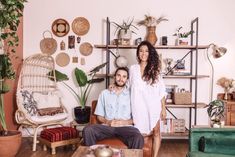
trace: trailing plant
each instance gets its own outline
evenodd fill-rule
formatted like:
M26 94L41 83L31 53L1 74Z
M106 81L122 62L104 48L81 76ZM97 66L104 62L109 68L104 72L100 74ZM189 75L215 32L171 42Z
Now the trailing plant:
M15 47L18 46L19 39L18 38L17 32L20 21L20 17L22 16L22 12L24 7L24 2L26 2L26 0L1 0L0 3L0 123L3 130L2 133L3 135L7 135L7 127L5 117L4 105L3 94L7 93L10 89L10 87L6 84L6 80L9 79L14 79L15 77L15 73L9 56L11 52L15 53ZM5 47L4 43L6 43Z
M177 28L176 33L173 34L173 36L177 36L179 38L188 38L188 36L194 33L194 31L182 32L181 33L181 29L184 27L180 26L181 27Z
M27 2L27 0L1 0L0 3L0 42L6 41L4 42L7 43L7 49L8 50L4 51L9 53L9 49L12 47L19 46L18 45L18 43L19 39L17 34L17 30L20 22L20 17L22 17L22 13L24 8L24 2ZM11 52L15 52L15 50L13 47L11 50Z
M82 70L78 68L76 68L75 67L74 72L76 83L78 87L78 93L71 87L67 84L68 83L63 82L69 80L68 76L65 74L57 70L55 72L56 80L57 82L61 82L66 86L67 86L70 91L74 94L77 100L83 109L86 105L86 103L91 90L94 83L98 83L103 81L105 79L103 78L95 78L95 74L103 68L107 63L104 63L94 68L87 74ZM53 74L50 71L49 76Z

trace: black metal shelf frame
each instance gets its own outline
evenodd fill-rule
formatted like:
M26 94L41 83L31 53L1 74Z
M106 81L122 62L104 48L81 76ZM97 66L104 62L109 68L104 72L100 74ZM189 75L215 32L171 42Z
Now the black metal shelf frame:
M201 49L198 44L198 31L199 21L198 17L191 21L191 31L195 32L192 35L191 33L190 45L194 47L192 48L190 48L189 52L180 59L183 60L186 56L190 55L190 75L195 75L195 78L187 78L190 79L190 92L194 91L194 107L189 107L189 128L191 128L192 122L192 110L194 109L195 112L194 117L194 125L198 124L197 123L197 108L198 108L197 104L198 100L197 101L198 83L198 52L199 48ZM105 75L106 81L106 88L109 86L110 82L110 76L109 78L110 70L110 54L112 54L115 56L110 49L110 21L108 17L107 16L106 23L106 48L105 46L106 54L106 63L107 61L106 70L106 77ZM167 107L168 112L175 118L177 119L177 118ZM194 59L194 53L195 55L195 63L193 63ZM195 70L194 73L196 74L193 74L193 69ZM193 83L194 85L194 90L193 87ZM192 66L194 65L195 67Z

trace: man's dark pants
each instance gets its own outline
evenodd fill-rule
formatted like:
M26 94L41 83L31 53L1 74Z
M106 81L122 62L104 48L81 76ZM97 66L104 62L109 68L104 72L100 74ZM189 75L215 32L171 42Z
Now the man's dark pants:
M93 124L86 126L83 130L84 145L85 144L87 146L95 145L97 141L109 138L115 137L120 139L123 143L127 145L129 149L142 149L144 144L144 139L138 129L132 126L118 127L112 127L100 124Z

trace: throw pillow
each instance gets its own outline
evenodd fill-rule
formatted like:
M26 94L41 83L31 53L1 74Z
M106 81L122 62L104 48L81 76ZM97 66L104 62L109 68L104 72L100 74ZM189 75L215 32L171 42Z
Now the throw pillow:
M210 153L226 154L229 155L235 155L235 138L223 137L218 136L214 137L206 137L202 136L199 141L199 150L203 152Z
M38 109L51 108L60 107L60 98L56 92L34 92L33 95L34 98L37 103L37 107Z
M30 92L27 90L24 90L20 91L22 95L23 99L23 103L22 101L23 106L28 113L29 114L32 116L36 115L37 113L37 103L34 99L31 93L32 92Z

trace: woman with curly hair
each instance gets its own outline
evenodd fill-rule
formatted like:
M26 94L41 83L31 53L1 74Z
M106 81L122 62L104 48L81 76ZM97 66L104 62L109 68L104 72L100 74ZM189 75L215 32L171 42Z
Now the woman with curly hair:
M149 134L156 125L160 118L165 118L166 114L165 105L165 97L166 93L165 90L165 86L163 80L160 76L161 64L158 53L154 47L147 41L143 41L138 45L137 50L137 55L136 53L138 64L132 65L130 68L130 78L129 80L131 92L131 100L133 119L135 127L139 129L141 133Z
M142 134L146 134L148 135L155 131L156 131L158 135L154 134L155 137L157 137L154 141L155 148L154 155L156 157L158 150L160 146L160 118L164 119L166 118L165 97L166 96L165 85L160 75L161 66L161 62L158 54L155 48L147 41L143 41L138 45L137 50L137 55L136 53L138 64L135 64L130 67L130 74L129 81L131 93L131 99L132 113L134 125Z

